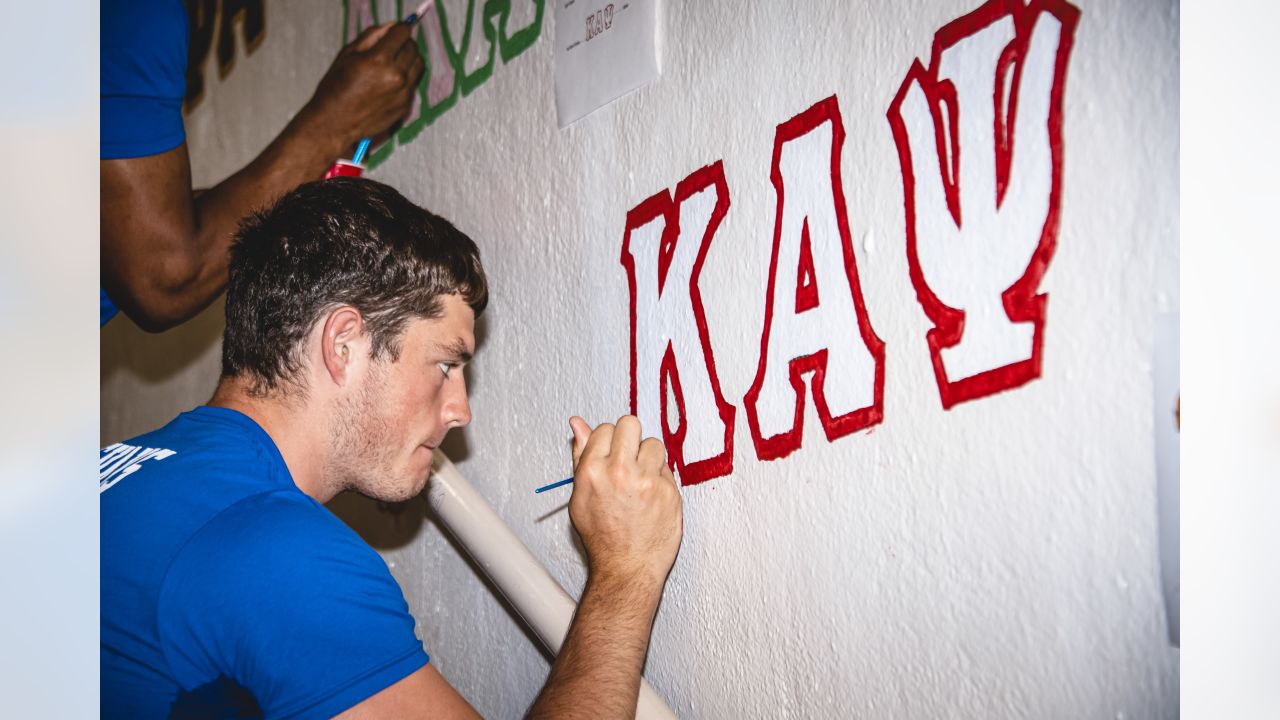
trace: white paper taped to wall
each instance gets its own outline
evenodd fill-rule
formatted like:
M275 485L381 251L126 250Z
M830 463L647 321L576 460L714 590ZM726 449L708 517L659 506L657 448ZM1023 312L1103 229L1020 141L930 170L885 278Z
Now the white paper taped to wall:
M660 75L658 31L659 0L556 0L555 92L559 127L563 128L609 102L656 79Z

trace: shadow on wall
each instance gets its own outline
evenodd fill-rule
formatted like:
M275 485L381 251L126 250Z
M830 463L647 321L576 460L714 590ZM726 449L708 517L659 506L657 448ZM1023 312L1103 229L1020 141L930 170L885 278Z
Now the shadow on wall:
M167 332L156 334L147 334L121 313L100 330L100 381L99 440L102 446L163 426L179 413L207 401L214 391L220 371L221 339L224 327L223 302L219 299L191 320Z
M145 384L155 384L167 381L181 374L216 345L220 347L225 321L223 300L220 298L191 320L168 331L157 334L146 333L121 313L114 318L100 332L100 382L104 385L118 373L127 372L137 377ZM215 386L210 382L207 394L212 395ZM215 380L218 369L214 369Z

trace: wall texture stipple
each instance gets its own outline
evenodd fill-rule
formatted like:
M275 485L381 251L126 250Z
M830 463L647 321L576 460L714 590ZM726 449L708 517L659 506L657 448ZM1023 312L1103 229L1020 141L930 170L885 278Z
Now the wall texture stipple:
M417 36L428 65L413 115L375 155L369 176L391 184L476 238L493 290L468 376L474 421L444 449L572 594L586 576L561 495L531 491L569 471L569 414L602 423L634 410L666 445L683 484L686 534L656 622L645 677L682 718L1176 718L1179 653L1167 643L1157 547L1151 368L1153 315L1177 308L1178 144L1178 3L1168 0L664 1L662 77L560 131L553 97L554 4L543 0L438 0ZM333 507L379 549L402 585L433 663L488 718L520 717L546 677L547 659L426 514L424 500L389 508L347 498ZM413 9L403 0L264 1L263 38L250 48L248 13L232 25L232 73L204 72L202 97L186 117L196 186L209 186L249 161L303 104L346 37ZM122 441L208 399L217 376L220 305L178 330L150 337L120 318L102 329L102 446Z

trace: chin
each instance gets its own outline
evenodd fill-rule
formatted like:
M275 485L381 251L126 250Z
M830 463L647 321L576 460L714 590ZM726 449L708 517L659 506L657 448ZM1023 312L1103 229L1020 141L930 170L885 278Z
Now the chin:
M419 494L425 489L428 483L430 474L430 466L428 466L427 470L418 476L413 484L411 497L417 496Z
M405 501L417 496L424 490L428 483L431 470L429 464L424 468L420 469L416 468L411 472L402 477L401 482L396 483L392 490L401 496L396 501Z
M420 468L415 465L401 472L386 471L375 477L368 477L366 482L356 488L358 492L380 502L391 503L405 502L419 495L425 487L429 479L430 467Z
M362 493L375 500L386 503L399 503L408 501L417 496L422 490L426 483L424 478L422 482L410 482L395 484L388 484L373 488L371 492Z

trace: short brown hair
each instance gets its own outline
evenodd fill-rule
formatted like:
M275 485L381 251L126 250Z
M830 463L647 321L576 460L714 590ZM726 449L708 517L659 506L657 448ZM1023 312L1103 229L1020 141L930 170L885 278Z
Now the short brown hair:
M250 380L253 393L267 394L296 379L301 366L302 344L314 324L327 310L339 305L351 305L363 314L375 359L385 354L398 360L403 326L410 319L440 317L442 296L458 293L479 317L488 301L487 283L476 244L448 221L416 205L388 185L366 179L344 177L304 184L282 197L274 206L244 219L231 248L222 359L222 376L243 376Z

